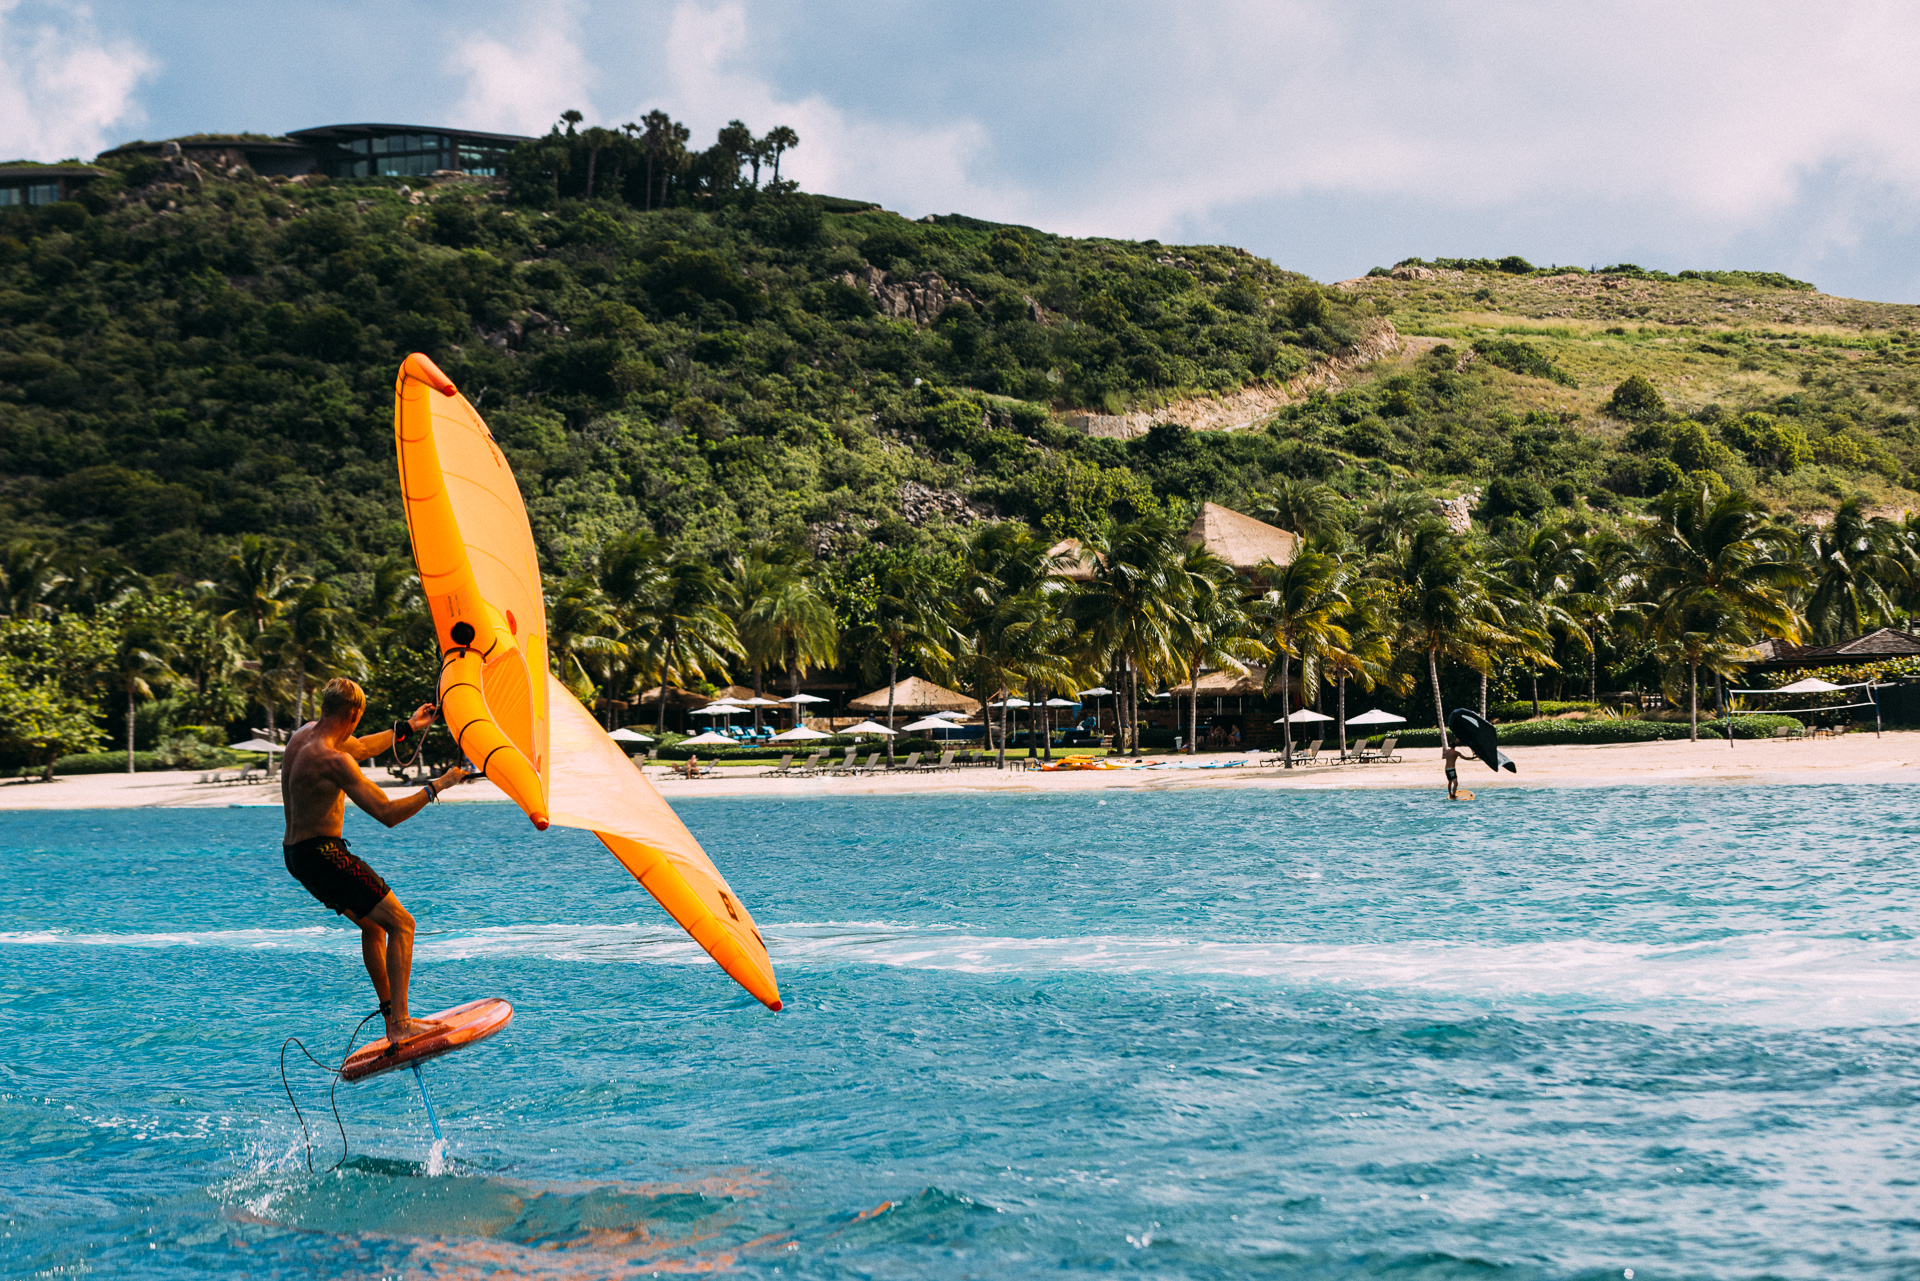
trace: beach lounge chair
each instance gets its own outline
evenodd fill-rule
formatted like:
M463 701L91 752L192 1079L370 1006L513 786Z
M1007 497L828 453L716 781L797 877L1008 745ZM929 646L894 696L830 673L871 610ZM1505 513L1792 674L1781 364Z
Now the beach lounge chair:
M907 772L917 770L923 753L917 751L910 754L901 762L897 763L892 772Z
M820 751L812 752L803 764L795 768L793 772L798 775L804 776L817 772L820 762L826 753Z
M830 761L819 772L824 775L835 775L855 772L857 748L849 747L842 758Z
M777 765L769 771L769 775L782 775L792 771L792 753L782 754Z
M1316 763L1324 741L1323 739L1316 739L1310 741L1305 752L1299 759L1299 764L1311 765Z
M1389 737L1384 739L1378 753L1372 757L1373 761L1381 763L1392 763L1401 759L1394 755L1394 749L1397 742L1397 737Z
M879 763L882 756L881 752L876 751L869 754L866 759L864 765L852 764L853 771L862 773L879 772L884 768Z
M1349 759L1356 763L1367 763L1372 755L1368 737L1363 735L1355 739L1349 753Z
M956 753L955 749L949 749L942 752L940 759L937 763L924 764L918 767L921 772L947 771L954 768Z

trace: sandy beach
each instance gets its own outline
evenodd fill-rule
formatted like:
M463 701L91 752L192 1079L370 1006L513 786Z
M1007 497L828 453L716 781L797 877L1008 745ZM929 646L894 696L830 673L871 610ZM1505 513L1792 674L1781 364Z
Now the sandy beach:
M1801 741L1715 741L1522 748L1513 753L1519 773L1495 775L1476 762L1462 763L1462 785L1476 792L1511 787L1580 787L1726 783L1780 785L1855 783L1920 783L1920 730ZM1016 769L967 769L938 773L800 778L769 777L758 767L724 768L710 776L689 780L654 765L645 772L668 798L841 796L966 791L1046 793L1111 789L1258 788L1444 788L1438 748L1406 750L1395 764L1203 769L1142 769L1047 773ZM278 805L278 784L222 786L199 783L200 771L68 776L49 783L10 781L0 784L0 809L53 809ZM502 793L482 779L449 792L448 803L506 803ZM1204 755L1196 758L1147 758L1206 762L1230 758Z

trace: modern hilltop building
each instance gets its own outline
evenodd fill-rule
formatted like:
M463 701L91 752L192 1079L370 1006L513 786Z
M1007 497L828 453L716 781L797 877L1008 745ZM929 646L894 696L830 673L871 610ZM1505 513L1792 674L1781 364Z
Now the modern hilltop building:
M456 172L484 176L497 175L506 153L529 137L393 123L364 123L322 126L298 130L281 137L246 134L205 134L176 138L183 159L220 171L242 165L264 176L296 176L319 173L334 178L430 175L437 172ZM105 157L160 154L167 141L127 143L106 153Z
M0 209L52 204L67 198L77 186L103 173L99 168L78 164L41 164L26 162L0 163Z
M531 139L525 136L442 129L408 125L371 123L327 126L291 131L286 137L310 148L317 171L336 178L383 176L425 176L442 170L489 176L498 173L507 151Z

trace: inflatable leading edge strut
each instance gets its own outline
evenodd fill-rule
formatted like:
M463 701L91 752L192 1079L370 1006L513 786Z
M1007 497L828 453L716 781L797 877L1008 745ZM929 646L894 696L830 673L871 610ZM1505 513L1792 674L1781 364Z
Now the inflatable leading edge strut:
M549 825L549 737L545 612L531 532L512 471L477 413L432 360L416 352L401 365L396 387L396 438L405 511L417 568L443 657L439 691L445 721L465 757L521 807L541 831Z

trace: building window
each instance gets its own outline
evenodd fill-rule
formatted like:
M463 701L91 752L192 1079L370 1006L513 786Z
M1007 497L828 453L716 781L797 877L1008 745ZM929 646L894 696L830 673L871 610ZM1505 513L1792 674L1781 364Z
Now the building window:
M34 205L40 205L56 203L60 198L60 190L57 184L35 184L27 188L27 203Z
M0 189L0 208L11 207L17 207L24 204L24 189L16 187L5 187Z

